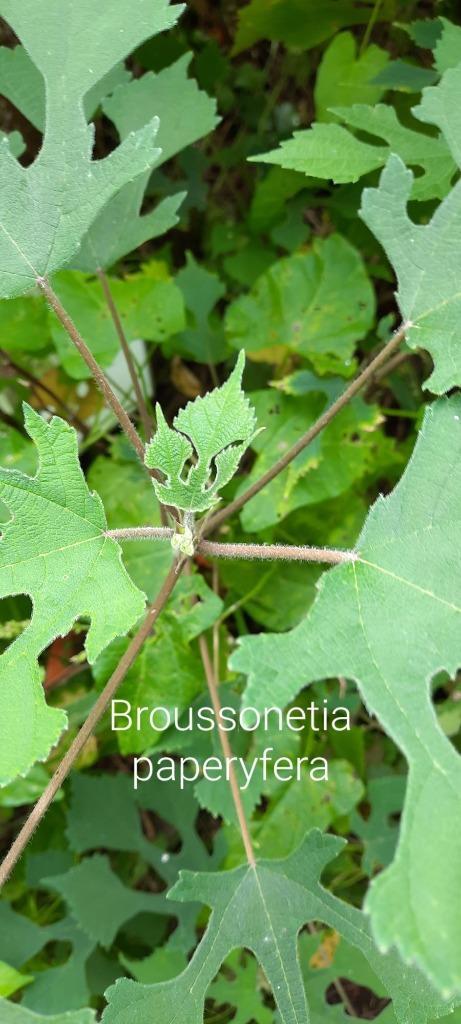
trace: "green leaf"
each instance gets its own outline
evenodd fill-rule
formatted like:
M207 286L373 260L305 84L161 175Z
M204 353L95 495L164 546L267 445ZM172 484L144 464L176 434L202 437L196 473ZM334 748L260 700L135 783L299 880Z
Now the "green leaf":
M213 854L209 854L194 828L198 806L190 790L181 790L177 783L146 784L135 794L131 780L125 775L113 776L89 776L77 773L72 780L72 796L67 831L71 848L79 853L101 849L116 851L137 852L144 863L150 865L169 887L176 881L180 870L185 867L196 870L206 870L218 865L222 857L222 844L216 840ZM187 951L194 945L197 908L162 902L153 911L177 917L179 924L169 941L168 947ZM146 839L141 826L140 809L153 811L176 832L182 843L179 852L169 853L163 845ZM63 883L72 899L82 880L81 874L72 880L70 890L64 877ZM96 868L87 869L91 877L107 872L107 865L96 864ZM104 903L105 927L109 928L110 909L109 904ZM117 879L110 878L111 888L118 884ZM123 901L128 901L127 891L123 890ZM92 911L85 905L84 912L91 915Z
M5 959L17 969L34 957L50 943L70 943L72 951L65 963L55 966L48 966L46 972L39 970L24 994L21 1007L27 1006L30 1010L52 1014L80 1008L88 1003L90 995L86 975L87 960L94 949L94 943L82 932L71 918L64 918L50 925L40 926L32 920L13 910L10 905L2 901L0 905L0 958ZM43 890L44 881L41 877L36 884Z
M380 87L384 90L390 89L397 90L408 93L419 93L424 87L432 84L438 80L437 72L431 69L421 67L403 60L398 59L389 62L376 76L373 81L376 86Z
M437 40L434 53L437 70L442 74L450 68L454 68L459 64L459 60L461 37L461 26L454 24L444 17L437 19L442 28L441 34Z
M116 441L112 444L111 457L97 456L92 463L87 475L88 486L95 489L101 497L110 529L133 527L148 525L157 526L161 525L160 511L149 479L138 459L132 456L131 449ZM164 578L171 564L173 555L169 544L159 543L150 545L147 558L146 541L122 541L123 563L134 582L152 601L158 590L159 581Z
M149 36L174 24L181 7L170 8L164 0L146 4L146 0L135 0L128 15L124 0L102 0L96 11L91 0L85 0L76 7L71 0L23 0L19 8L14 0L0 0L0 13L23 42L25 49L44 78L46 89L46 127L42 149L34 163L26 168L21 167L4 144L0 154L1 203L0 208L0 296L7 297L24 293L40 278L58 269L73 258L85 234L102 208L126 183L152 167L159 154L154 141L158 125L155 119L138 132L133 133L107 158L97 161L92 160L93 130L87 125L82 102L84 95L134 48Z
M347 1020L343 1003L335 1004L327 1004L326 995L331 986L340 978L343 984L345 980L353 982L355 986L366 987L378 996L385 998L389 994L361 952L342 939L337 932L325 933L319 932L311 935L301 934L299 943L303 977L310 1001L311 1019L310 1024L345 1024ZM395 1024L397 1018L391 1005L378 1015L379 1024ZM362 1006L361 993L356 1001Z
M264 1005L258 969L257 961L246 953L242 955L239 951L234 951L223 964L224 970L213 983L209 991L209 995L218 1005L229 1004L236 1008L236 1013L232 1018L233 1024L273 1024L274 1019L272 1010Z
M44 760L67 724L64 710L47 707L41 685L37 658L55 637L68 633L75 619L81 616L90 617L91 623L86 640L87 655L91 663L115 636L126 633L142 614L145 598L129 578L121 562L119 545L104 536L106 522L100 498L89 491L78 462L77 436L74 430L56 416L47 424L29 407L25 405L25 425L39 453L39 470L33 479L15 470L0 469L0 496L13 517L4 528L0 551L0 593L2 597L17 594L29 594L34 608L31 623L0 658L0 778L2 786L19 774L24 775L36 760Z
M2 345L5 351L14 353L42 351L49 343L49 334L47 326L47 310L41 298L37 296L29 296L27 297L18 297L7 302L0 302L0 330Z
M244 638L232 665L251 676L245 700L252 706L285 705L308 681L341 675L357 681L366 705L405 754L410 770L399 843L393 864L373 881L366 905L372 916L374 933L381 949L396 944L406 960L418 962L445 995L461 990L461 907L452 897L461 887L461 834L453 825L461 813L461 765L459 756L440 729L430 699L429 680L443 668L453 677L461 661L459 641L459 554L461 547L459 508L461 497L461 399L457 396L429 407L415 452L399 485L387 499L380 498L373 508L357 544L357 560L334 569L322 577L318 598L309 615L294 631L286 635ZM428 941L435 912L443 923L435 943ZM427 822L439 840L437 846L428 842Z
M212 506L218 499L218 492L235 474L241 457L254 436L255 418L253 411L241 388L245 354L241 351L234 369L225 384L209 393L203 398L199 397L179 411L173 422L174 430L167 426L161 407L157 405L157 431L146 449L146 464L151 468L159 469L167 478L165 483L154 482L154 488L159 501L190 511L204 511ZM194 451L197 459L186 472L186 466L194 459Z
M330 179L336 183L356 182L360 178L385 164L391 152L395 153L409 166L417 168L419 172L412 182L411 197L423 201L434 198L442 199L450 189L456 166L443 137L432 137L400 122L393 108L382 104L372 106L357 103L351 106L331 106L331 113L347 125L315 123L309 130L295 132L291 139L283 141L278 149L251 159L260 162L275 164L314 177ZM376 143L357 138L348 128L357 130L376 137Z
M46 99L44 78L22 45L11 48L0 46L0 91L40 132L44 131L46 123ZM84 101L84 109L87 120L91 119L102 99L118 85L130 78L130 74L123 64L119 64L110 71L85 94Z
M407 205L412 189L413 175L395 155L388 160L378 189L367 189L363 194L361 217L383 246L396 273L399 286L397 298L403 318L412 325L406 337L411 348L421 347L428 350L434 361L434 371L425 385L438 395L461 383L461 357L459 348L458 329L461 302L458 283L461 264L456 244L457 226L461 208L461 186L458 182L425 225L415 224L408 215ZM438 87L424 90L422 103L413 111L419 118L442 129L453 156L461 167L461 146L459 140L459 91L461 87L461 66L447 71Z
M111 946L122 924L142 912L160 914L168 913L169 908L164 894L138 891L134 891L123 885L117 875L112 871L108 858L101 855L95 855L86 859L62 876L54 876L45 882L49 888L57 891L65 900L72 915L81 929L94 943L98 943L107 948Z
M218 275L209 271L195 260L191 253L187 253L187 263L176 276L176 284L181 290L191 323L173 343L172 348L175 354L179 352L195 361L213 364L222 362L228 352L221 323L213 323L212 314L215 306L225 293L225 287Z
M372 779L369 783L367 789L367 800L370 805L370 811L368 817L364 818L358 811L353 814L351 820L351 831L361 838L364 846L363 865L364 870L371 876L378 868L385 867L393 860L398 838L398 829L395 821L391 817L401 812L406 788L406 778L401 775L390 775Z
M0 997L9 997L20 990L33 981L33 975L22 974L15 969L4 962L0 961Z
M347 940L360 949L392 997L397 1020L403 1024L423 1024L434 1016L449 1012L450 1006L442 1003L419 971L405 967L394 954L380 955L371 940L365 915L334 897L321 886L319 879L322 870L343 845L342 840L312 831L294 855L283 861L258 861L254 868L246 866L217 875L184 872L171 894L172 898L186 901L198 899L212 907L212 916L204 937L185 971L176 979L151 986L123 980L107 991L108 1005L103 1015L103 1024L168 1024L178 1016L189 1024L202 1024L205 996L221 965L235 948L247 948L255 954L270 984L278 1008L281 1024L308 1024L309 1017L297 952L297 934L306 922L320 920L337 929Z
M328 371L348 374L347 361L351 360L356 342L365 336L373 321L374 307L373 292L360 254L340 235L333 235L326 239L315 241L310 251L297 253L276 262L256 283L249 293L237 299L229 306L226 318L226 329L230 345L236 348L245 348L250 355L282 346L310 360L318 372L323 373ZM343 285L346 279L348 283L346 292Z
M346 761L330 760L329 765L328 780L319 785L318 781L311 780L308 774L304 774L299 782L296 778L290 783L281 786L275 801L268 808L260 823L255 828L253 834L258 856L285 857L292 853L299 845L306 831L315 827L325 831L335 820L350 813L363 795L363 786L355 776L351 766Z
M268 6L267 0L251 0L239 13L239 24L233 51L237 54L262 38L280 42L296 50L307 50L317 45L336 33L345 26L367 24L372 11L372 5L365 4L360 8L349 2L338 3L337 0L322 0L321 9L315 0L272 0Z
M103 104L103 111L114 123L122 141L129 139L133 132L143 131L155 114L161 117L156 142L160 149L155 165L160 165L213 129L217 122L215 101L197 87L196 83L187 74L191 59L191 54L184 54L176 63L156 74L152 72L119 87ZM164 198L152 212L141 215L141 208L151 170L124 187L105 208L93 225L83 242L74 264L79 269L92 272L99 267L107 268L139 245L160 235L178 222L177 211L185 196L183 192Z
M39 1015L19 1005L2 1000L0 1000L0 1009L2 1017L2 1024L94 1024L96 1019L94 1010L88 1009L54 1015Z
M330 109L340 103L346 107L356 103L368 103L372 105L378 102L384 91L384 87L374 84L372 80L386 65L389 59L389 53L375 45L368 46L363 52L359 52L356 39L349 31L336 35L325 51L318 70L314 94L318 121L329 121L334 119Z
M361 398L354 400L337 415L319 437L262 491L247 503L241 513L241 522L245 531L257 532L279 522L297 508L325 501L348 491L355 482L366 475L378 474L390 459L392 447L377 429L381 419L378 407L367 405ZM326 407L325 395L316 393L296 398L268 390L251 394L258 421L267 425L265 430L251 442L257 456L251 471L238 489L242 492L255 481L309 429ZM319 392L323 384L319 381Z
M129 344L138 339L160 343L183 328L185 320L181 292L162 263L152 261L143 265L139 272L122 278L109 278L109 285ZM102 367L110 367L120 349L120 344L100 282L92 276L73 271L62 271L53 279L53 286L59 298L84 338L88 338L91 351ZM78 380L89 378L91 373L56 316L49 312L49 329L62 366L71 377Z

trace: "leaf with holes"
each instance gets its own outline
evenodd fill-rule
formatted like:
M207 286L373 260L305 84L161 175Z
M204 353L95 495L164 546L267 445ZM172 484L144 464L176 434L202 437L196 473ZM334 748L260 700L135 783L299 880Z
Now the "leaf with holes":
M366 705L405 754L410 770L397 854L391 866L374 879L365 905L372 915L374 933L381 948L397 944L407 961L417 961L446 995L461 990L461 905L452 895L461 889L461 759L439 726L430 699L430 680L443 668L453 677L461 663L460 629L461 525L461 398L439 401L429 408L416 449L400 483L388 498L380 498L372 509L356 546L357 559L322 576L317 600L308 616L291 634L244 638L232 664L250 676L246 699L252 706L284 705L308 682L340 675L357 681ZM438 838L437 846L428 842L427 821ZM429 941L435 917L439 922L436 944Z
M234 476L242 456L255 434L255 415L241 387L245 354L241 352L232 374L222 386L190 403L178 413L173 422L174 430L167 425L160 406L157 404L157 431L146 449L146 465L161 471L166 477L166 483L153 482L158 501L192 512L205 511L218 501L218 491Z
M159 122L155 118L138 131L133 133L107 158L97 161L92 160L94 130L87 125L82 98L132 50L152 34L172 26L182 8L169 6L168 0L134 0L127 19L125 0L101 0L96 9L92 0L83 0L77 6L70 0L23 0L19 6L14 0L0 0L0 14L10 25L45 81L46 93L45 131L42 149L32 165L26 168L17 163L5 141L0 149L0 297L22 294L31 288L37 279L53 272L74 257L84 236L103 207L124 185L152 167L160 153L155 140Z
M247 865L218 875L183 872L180 880L169 895L172 899L201 901L213 909L207 930L192 959L183 973L175 979L154 985L143 985L122 979L106 993L108 1004L102 1019L104 1024L165 1024L179 1018L190 1024L202 1024L206 994L221 965L235 948L247 948L256 956L271 986L278 1010L281 1024L308 1024L309 1016L297 950L298 931L308 922L319 920L334 928L349 942L360 949L392 998L396 1017L400 1024L421 1024L450 1011L451 1006L440 999L422 975L414 968L406 968L394 953L383 955L375 948L364 914L339 900L322 887L319 880L322 870L344 845L342 840L332 836L323 836L314 829L306 838L296 853L284 861L258 861L253 868Z
M56 416L48 424L29 407L25 405L25 425L39 453L39 467L35 478L13 470L0 469L0 497L12 516L4 528L0 549L0 597L26 593L33 603L32 621L0 658L0 781L3 786L17 775L25 774L34 762L45 759L66 725L66 713L60 709L47 707L41 685L37 658L55 637L65 635L79 616L92 620L86 641L87 654L91 663L114 637L127 632L144 611L145 598L129 578L122 564L119 545L104 535L106 528L105 514L99 497L88 489L77 458L77 436L73 429Z

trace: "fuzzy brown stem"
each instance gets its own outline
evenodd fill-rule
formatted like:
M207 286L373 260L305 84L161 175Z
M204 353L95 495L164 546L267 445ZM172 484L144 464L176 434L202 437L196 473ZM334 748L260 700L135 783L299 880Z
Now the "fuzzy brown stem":
M354 551L304 546L267 544L224 543L200 540L197 544L195 549L197 553L210 557L234 559L267 560L276 561L281 560L315 562L334 564L355 561L358 557ZM107 530L104 535L116 540L146 540L151 541L171 539L175 532L173 529L158 527L137 527Z
M209 519L206 529L207 534L214 530L233 514L238 511L286 468L321 432L364 386L388 360L398 348L411 324L404 322L375 358L371 360L334 403L326 409L318 419L300 439L264 474L239 496Z
M183 561L172 566L154 603L150 606L142 624L96 702L86 720L56 770L44 792L35 805L0 867L0 890L5 883L60 788L106 710L114 694L134 662L176 584L180 571L184 565Z
M90 370L95 381L102 393L106 402L112 410L124 432L128 437L143 465L144 465L144 444L120 401L113 390L106 377L78 330L72 319L63 306L50 284L46 278L37 278L37 284L84 361Z
M232 751L227 734L220 726L222 708L207 642L203 633L199 638L199 646L210 696L218 725L218 731L223 754L229 767L229 781L245 852L249 865L254 868L256 864L256 860L244 809L237 777L235 772Z
M211 557L221 558L261 560L281 560L315 562L334 564L355 561L357 557L356 553L350 550L340 550L302 546L286 545L231 543L224 543L212 542L204 540L198 545L197 550L200 554Z
M99 278L109 311L113 321L127 365L136 398L137 405L143 426L146 439L147 440L152 436L153 426L147 407L138 374L118 310L112 294L109 281L103 269L98 269L97 274Z

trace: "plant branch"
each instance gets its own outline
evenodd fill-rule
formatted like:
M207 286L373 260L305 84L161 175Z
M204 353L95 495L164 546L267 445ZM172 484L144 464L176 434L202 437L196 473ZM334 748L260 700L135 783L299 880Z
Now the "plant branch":
M197 547L198 552L206 556L221 558L271 560L281 560L315 562L335 564L346 562L355 561L358 557L354 551L311 547L305 546L267 544L221 543L202 540Z
M128 437L143 465L144 465L144 445L141 439L123 406L109 383L106 376L97 362L78 330L72 319L61 303L57 295L46 278L37 278L37 284L52 309L91 372L94 379L101 391L106 402L112 410L124 432Z
M140 540L147 540L151 541L160 540L170 540L173 536L175 532L172 528L147 526L145 527L138 527L107 530L104 535L115 540L131 540L135 541Z
M16 363L8 352L0 348L0 355L15 372L26 380L33 390L40 401L41 397L40 392L49 396L54 404L61 408L68 418L82 434L86 437L89 431L87 425L72 410L61 397L50 388L49 385L37 379L30 371Z
M173 564L154 602L149 608L142 624L96 702L88 716L49 782L44 792L35 805L0 867L0 890L5 883L60 788L106 710L117 689L133 664L177 582L179 574L184 564L183 560Z
M195 549L197 553L210 557L236 559L252 559L277 561L281 560L315 562L334 564L355 561L358 557L354 551L304 546L269 544L224 543L199 540ZM107 530L105 536L118 540L146 540L151 541L171 539L175 533L174 529L159 527L140 527L134 528Z
M229 781L245 852L249 865L254 868L256 864L256 860L244 809L237 777L235 770L232 751L227 733L220 725L222 708L215 676L206 638L203 634L199 637L199 646L210 696L218 725L218 729L221 747L229 769Z
M138 373L134 362L133 357L123 326L119 313L112 294L108 278L103 269L99 268L97 272L112 320L114 324L127 365L136 398L137 405L143 426L145 436L147 441L151 437L153 430L153 424L147 408Z
M399 346L411 324L405 321L373 360L372 359L345 390L340 397L327 408L303 436L264 474L240 495L221 510L214 514L209 521L206 528L207 534L214 530L233 514L238 511L252 498L283 471L321 432L364 386L388 360L392 356Z

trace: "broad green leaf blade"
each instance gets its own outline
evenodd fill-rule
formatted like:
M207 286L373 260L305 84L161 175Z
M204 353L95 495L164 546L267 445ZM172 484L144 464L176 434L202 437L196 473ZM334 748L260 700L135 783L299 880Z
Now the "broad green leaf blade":
M284 705L309 681L342 675L357 681L366 705L405 754L410 771L398 848L394 863L374 880L367 903L379 947L388 948L395 943L407 961L417 961L445 995L461 990L461 904L452 898L461 888L461 762L456 751L440 729L430 700L430 679L443 668L453 677L461 663L460 622L461 525L459 512L461 497L461 397L436 402L428 411L415 452L400 483L387 499L380 498L373 508L357 544L357 560L323 575L317 601L304 622L288 635L244 638L232 665L251 676L245 700L255 706ZM435 909L443 926L438 932L436 943L430 942ZM428 821L439 845L428 844Z
M226 318L226 330L229 342L234 348L243 348L255 358L264 359L265 355L280 346L309 359L321 374L328 371L348 374L347 361L352 359L355 343L364 336L371 327L374 311L373 291L362 260L357 250L339 235L332 235L328 239L316 241L311 249L279 260L259 278L249 294L241 296L229 306ZM347 290L343 285L347 279Z
M22 45L13 48L0 47L0 92L7 97L39 131L44 132L46 120L46 103L44 79ZM101 100L117 86L130 78L130 74L122 63L107 73L96 85L87 92L84 98L84 108L87 121L92 117Z
M33 981L33 976L18 972L15 968L11 967L6 963L0 960L0 998L8 997L18 992Z
M135 794L131 780L125 775L109 776L78 775L73 776L71 805L68 815L68 836L71 848L79 853L97 850L136 852L169 887L176 882L180 869L209 870L218 866L222 858L222 843L215 841L213 854L209 854L195 829L198 806L191 791L181 790L178 783L147 784ZM195 928L198 908L190 905L176 905L165 901L151 905L151 910L176 917L179 922L169 941L169 947L187 952L195 945ZM166 852L161 842L157 844L147 839L142 831L140 809L152 811L171 826L181 838L181 850L176 853ZM88 881L84 873L69 879L64 875L60 883L70 899L75 900L76 913L83 926L86 921L92 927L100 927L94 919L92 908L88 906L83 884ZM109 893L102 893L100 912L104 918L104 929L110 929L112 916ZM96 881L102 872L107 875L107 864L101 865L97 860L90 869L84 869L89 873L89 882ZM122 899L130 911L132 906L128 891L123 888ZM109 880L110 889L117 887L118 880L112 875ZM78 892L82 892L82 909Z
M198 88L196 82L188 77L188 69L192 58L192 54L184 54L177 62L156 74L150 72L142 77L119 87L103 104L103 111L115 124L121 140L126 140L134 132L142 131L155 115L161 119L156 142L161 151L155 162L159 166L212 130L218 122L216 115L216 102ZM99 267L107 267L144 242L162 234L178 221L177 211L186 193L180 193L164 198L151 213L141 215L141 206L150 176L149 172L126 186L104 209L83 241L74 263L75 267L92 272Z
M391 152L397 154L407 165L419 169L412 183L411 198L424 201L435 198L443 199L449 190L456 170L456 166L443 136L433 137L402 124L392 107L382 104L371 105L356 103L350 107L333 105L330 111L345 124L328 124L316 123L308 130L295 132L292 138L282 141L279 148L264 155L249 158L253 161L273 164L314 177L329 179L338 184L353 182L385 164ZM376 141L364 141L347 129L355 129L375 137Z
M94 1024L96 1019L94 1010L86 1009L75 1012L61 1013L57 1015L44 1015L35 1013L20 1005L11 1003L4 1000L0 1000L0 1011L2 1024Z
M442 31L436 43L434 53L436 66L441 75L450 68L455 67L459 64L460 60L461 30L461 26L457 25L442 17L436 20L442 25Z
M39 453L39 469L34 478L13 470L0 469L0 497L12 516L4 528L0 549L0 597L18 594L30 595L33 605L32 621L0 658L0 781L2 786L19 774L25 774L35 761L45 759L66 724L66 714L59 709L47 707L41 685L37 658L53 639L68 632L76 618L83 616L91 620L86 642L87 656L91 662L114 637L126 633L143 612L145 598L129 578L122 564L119 546L104 535L106 521L100 498L89 491L78 462L77 436L74 430L56 416L48 424L26 405L25 425Z
M80 1008L87 1005L90 997L86 975L86 964L96 945L80 930L72 919L64 918L52 924L40 926L29 918L13 910L4 900L0 905L0 958L19 968L45 949L47 944L62 942L69 943L72 951L65 963L47 967L47 972L39 971L23 996L22 1005L35 1012L52 1014ZM35 887L39 883L31 879L29 883ZM43 878L39 877L40 888L43 888Z
M377 429L382 419L378 408L367 404L361 399L356 399L340 412L313 443L292 462L290 466L244 506L241 513L241 522L245 531L254 533L280 522L295 509L325 501L349 490L353 484L365 475L379 474L391 452L391 446ZM327 406L322 380L318 380L318 391L298 398L267 389L250 395L259 422L266 425L264 431L256 437L252 444L257 456L251 471L242 483L238 493L242 492L268 470L282 453L290 448L312 425ZM340 381L336 381L338 392L343 389Z
M46 127L42 149L34 163L26 169L19 165L4 143L0 153L0 296L7 297L26 292L38 278L60 268L74 256L85 234L102 208L127 183L149 169L159 154L155 142L158 124L155 119L138 132L132 134L107 158L97 161L92 160L93 131L87 124L83 106L83 97L134 48L149 36L173 25L181 10L178 6L170 8L166 0L135 0L128 14L124 0L104 0L95 8L91 0L84 0L76 6L71 0L25 0L18 6L15 0L0 0L0 15L8 21L44 79L46 88Z
M92 942L100 944L105 947L111 946L121 925L142 912L160 914L168 913L169 908L164 894L132 890L123 884L111 868L108 858L101 855L95 855L86 859L62 876L55 876L48 880L44 880L48 887L56 891L64 898L75 921Z
M321 8L315 0L273 0L268 4L267 0L253 0L240 10L239 25L234 48L236 54L251 46L260 39L268 39L281 42L297 50L306 50L316 46L346 26L368 23L372 10L371 6L364 5L360 8L347 1L340 4L335 0L322 0Z
M185 1021L189 1024L202 1024L205 996L222 963L233 949L245 947L255 954L271 986L278 1010L281 1024L309 1024L309 1016L297 952L298 931L308 922L318 920L335 928L349 942L360 949L392 998L396 1017L400 1024L421 1024L450 1010L450 1005L444 1004L417 970L405 967L395 954L381 955L372 942L365 916L358 910L342 902L325 890L319 881L322 870L343 845L342 841L313 830L296 853L284 861L258 861L254 868L246 866L217 875L185 872L170 894L171 899L203 901L213 912L205 935L185 971L176 979L150 986L122 980L107 992L108 1006L103 1015L103 1024L170 1024L174 1021Z
M459 223L461 219L461 187L459 181L436 210L428 224L417 226L406 212L414 178L397 156L391 156L386 166L378 189L366 189L363 195L361 216L383 246L396 273L399 287L397 297L402 315L412 326L408 333L409 346L426 348L434 359L434 372L425 384L434 392L440 394L461 383L461 353L459 331L460 308L459 279L461 262L457 245ZM413 111L420 119L440 128L457 163L461 165L459 94L461 86L461 66L446 71L438 87L424 89L422 104Z
M359 102L373 104L378 102L384 91L384 87L372 83L373 79L388 64L389 56L387 51L373 44L367 47L363 52L359 52L357 41L351 32L344 32L336 35L325 51L317 73L314 93L317 117L319 121L330 121L335 119L330 110L339 102L346 107Z
M439 206L427 225L416 225L407 214L407 205L411 192L413 176L397 156L391 156L381 177L379 189L366 189L363 194L361 216L383 246L396 273L398 282L397 299L403 319L412 324L406 335L410 347L428 349L434 361L434 371L424 385L436 394L441 394L461 383L461 354L459 324L461 301L459 294L459 277L461 263L456 243L461 212L461 188L459 182Z
M165 483L153 482L158 501L183 509L196 512L208 509L216 502L219 490L229 481L236 471L241 457L255 433L255 415L241 388L245 354L241 351L236 365L226 383L209 393L204 398L199 397L179 411L173 422L174 430L167 426L160 407L157 406L157 431L146 449L146 463L149 467L159 469L167 478ZM185 467L194 456L194 451L197 459L186 472Z

